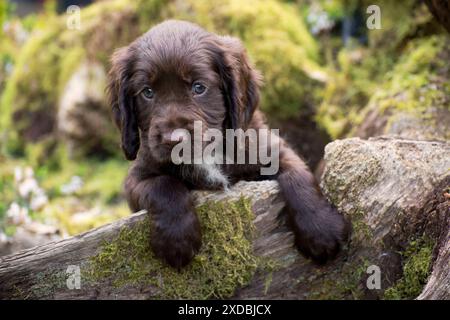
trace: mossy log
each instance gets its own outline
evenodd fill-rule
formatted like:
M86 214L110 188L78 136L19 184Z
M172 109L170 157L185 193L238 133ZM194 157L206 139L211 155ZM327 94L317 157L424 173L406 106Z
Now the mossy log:
M26 250L0 258L0 299L115 299L202 298L330 299L393 298L450 299L449 282L450 208L449 203L450 169L450 143L430 142L384 138L364 140L355 138L335 141L326 147L326 166L321 186L326 196L352 221L353 229L351 240L334 262L319 267L301 256L293 246L293 237L285 222L284 205L276 181L240 182L225 193L198 192L194 194L203 231L203 245L201 251L187 268L179 272L164 265L153 257L147 241L151 223L144 212L134 214L129 217L77 236ZM380 273L380 288L367 286L370 265L378 266ZM80 268L80 289L74 281L76 267Z

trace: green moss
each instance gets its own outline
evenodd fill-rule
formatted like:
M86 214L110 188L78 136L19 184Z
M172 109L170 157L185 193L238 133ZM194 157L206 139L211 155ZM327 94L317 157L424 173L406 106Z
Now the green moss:
M85 277L96 283L107 278L120 290L120 286L138 284L152 285L158 289L157 298L186 298L191 299L224 298L231 296L237 288L249 283L258 267L265 264L253 254L251 240L253 232L253 216L249 200L242 198L238 201L225 203L217 202L208 202L197 208L203 234L203 244L199 253L188 267L179 272L167 266L154 257L150 248L149 239L151 224L148 218L131 228L123 228L116 239L103 245L99 253L91 259L90 265L85 273Z
M405 299L415 299L421 292L426 283L431 270L430 270L433 248L434 246L432 241L426 238L421 238L421 239L410 242L409 246L402 254L404 260L403 267L403 276L392 287L387 289L384 293L384 299L396 300Z
M449 75L439 75L440 70L444 69L447 62L446 56L442 54L449 42L444 34L410 41L403 51L396 64L390 66L390 70L380 67L383 73L370 73L378 67L371 64L381 60L377 55L371 57L369 51L361 51L363 58L359 65L346 66L349 53L340 52L342 70L331 73L334 80L328 84L324 91L324 99L318 110L317 121L334 138L339 138L346 134L353 135L360 124L366 119L366 115L375 109L382 114L394 114L400 111L413 114L419 119L427 116L427 110L432 107L447 108L447 98L450 94L448 81L442 80Z
M369 225L368 225L366 221L364 212L361 210L357 210L351 215L352 229L352 243L371 243L369 242L373 237L373 232Z
M391 128L396 125L408 122L410 130L415 130L420 134L431 140L438 139L445 139L448 134L439 128L439 115L441 111L445 112L448 108L448 99L450 95L449 76L446 70L449 53L448 48L449 42L447 36L438 35L410 41L404 50L403 54L391 71L387 72L382 83L374 92L367 105L360 113L359 118L353 118L353 129L348 134L353 135L369 114L375 111L378 117L385 117L385 124L380 130L379 134L390 132Z
M335 274L335 277L328 275L325 281L323 281L319 278L313 285L307 298L315 300L331 300L354 299L360 299L363 297L362 282L368 266L370 265L368 261L362 258L359 258L340 264L337 270L328 272Z
M28 293L21 292L17 292L17 298L23 299L51 297L54 292L59 289L60 290L68 287L66 283L67 275L65 270L60 270L52 272L40 272L36 274L35 278L35 282L29 289Z
M438 58L440 52L444 49L444 45L448 43L444 37L433 36L428 38L410 42L404 54L392 71L387 74L387 80L383 89L376 94L371 102L378 105L381 110L392 108L409 111L417 111L424 110L435 104L439 100L443 100L448 96L449 92L442 91L439 87L431 85L436 78L436 72L448 61L443 61Z
M14 287L13 299L25 300L32 299L51 299L56 291L67 290L67 282L66 282L68 275L65 269L50 269L45 271L36 273L34 276L34 281L29 288L24 288Z

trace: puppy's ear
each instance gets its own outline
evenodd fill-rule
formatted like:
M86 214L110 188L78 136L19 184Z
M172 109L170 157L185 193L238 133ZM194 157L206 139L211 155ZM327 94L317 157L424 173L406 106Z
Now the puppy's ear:
M228 127L235 129L239 128L246 129L259 103L260 94L259 89L262 83L262 78L259 72L253 66L250 62L245 49L241 42L237 38L225 36L226 37L218 37L217 41L217 45L213 50L213 60L220 78L225 102L228 112Z
M116 50L111 59L112 66L108 76L108 83L107 90L109 98L109 102L112 108L113 118L121 133L121 143L123 152L128 160L135 160L140 144L138 125L134 101L129 85L133 58L129 49L126 47Z

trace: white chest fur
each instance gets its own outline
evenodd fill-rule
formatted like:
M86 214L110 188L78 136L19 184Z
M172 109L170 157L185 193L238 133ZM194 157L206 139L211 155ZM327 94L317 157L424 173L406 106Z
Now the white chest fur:
M202 178L207 185L216 186L222 186L226 190L229 184L228 178L224 175L218 166L214 164L201 164L199 165L195 165L195 170L199 170L201 172L199 172L202 177Z

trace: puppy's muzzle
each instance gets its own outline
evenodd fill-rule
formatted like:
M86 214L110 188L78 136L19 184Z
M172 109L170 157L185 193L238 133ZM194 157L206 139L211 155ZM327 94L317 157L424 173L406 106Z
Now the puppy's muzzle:
M187 114L176 113L169 116L153 119L150 126L148 140L150 149L155 158L159 159L161 161L166 161L170 159L172 148L179 143L189 141L193 142L194 134L194 122L200 119L195 119Z

